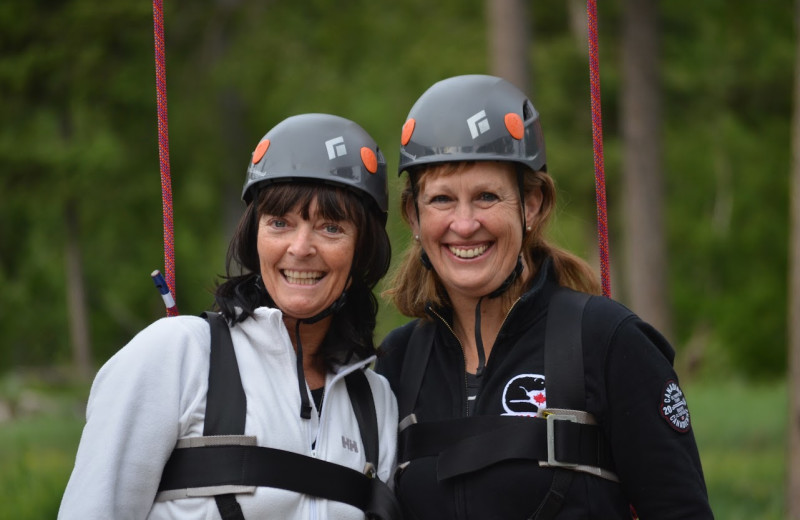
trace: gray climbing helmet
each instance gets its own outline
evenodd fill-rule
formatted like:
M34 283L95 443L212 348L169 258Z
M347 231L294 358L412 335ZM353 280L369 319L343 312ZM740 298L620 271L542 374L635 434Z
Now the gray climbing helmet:
M354 122L341 117L327 114L303 114L287 118L274 127L262 138L252 155L242 193L243 200L248 203L254 199L259 188L268 183L297 180L314 180L350 188L373 203L385 222L388 208L388 190L386 172L386 162L377 144L363 128Z
M535 171L546 170L544 140L538 113L526 95L506 80L489 75L463 75L449 78L436 83L423 93L411 109L402 130L399 166L399 173L418 166L452 161L512 161L526 166Z

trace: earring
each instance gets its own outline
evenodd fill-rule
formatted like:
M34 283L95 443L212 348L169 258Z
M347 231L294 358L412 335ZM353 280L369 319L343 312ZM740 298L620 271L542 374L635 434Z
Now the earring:
M420 239L419 235L415 235L414 238L417 241L421 240Z
M531 226L527 226L526 228L527 232L531 232L532 228Z

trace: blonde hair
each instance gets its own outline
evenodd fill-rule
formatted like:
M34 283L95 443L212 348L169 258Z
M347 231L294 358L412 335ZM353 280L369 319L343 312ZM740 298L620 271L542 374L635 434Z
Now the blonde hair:
M526 279L518 278L501 297L506 311L529 288L535 275L545 258L550 256L557 283L562 286L593 294L601 294L601 286L598 276L587 262L568 251L549 243L544 236L555 208L556 192L554 180L544 171L533 171L518 165L518 170L523 172L523 190L525 197L537 189L541 189L542 201L538 216L530 225L532 231L524 233L522 248L523 264L529 269ZM424 267L420 259L422 248L418 241L412 241L405 251L400 263L392 274L382 295L389 298L401 313L407 316L428 319L424 306L429 303L436 307L449 307L450 303L447 293L435 272ZM424 187L426 181L432 177L454 175L471 166L475 162L450 162L431 165L408 173L401 197L401 214L405 223L410 224L408 210L416 211L416 197Z

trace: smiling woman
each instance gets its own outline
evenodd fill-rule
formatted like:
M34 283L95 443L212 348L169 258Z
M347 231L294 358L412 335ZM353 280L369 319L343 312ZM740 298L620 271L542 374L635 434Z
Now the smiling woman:
M542 200L541 190L535 190L526 196L523 215L514 166L509 163L490 161L433 167L418 179L418 204L406 208L412 229L430 260L437 268L436 273L452 301L474 309L479 299L485 295L487 287L499 287L514 269L522 243L524 222L533 222L538 215Z
M402 313L418 319L387 334L376 369L388 378L398 398L401 426L395 486L405 517L419 519L505 518L512 519L630 519L631 503L644 519L712 519L686 401L672 366L674 351L659 333L620 304L600 296L599 279L585 261L545 240L545 230L555 207L555 184L547 169L542 128L532 102L512 84L496 76L472 75L443 79L422 94L410 111L401 134L399 173L407 173L400 207L415 236L387 291Z
M253 151L242 195L247 205L227 252L226 276L215 292L218 315L200 317L182 316L161 320L142 331L101 369L92 388L85 427L74 470L62 502L59 518L292 518L398 518L397 507L387 484L395 460L397 404L386 380L368 368L375 359L373 335L378 307L372 291L388 268L391 252L386 230L386 164L376 142L355 122L327 114L307 114L288 118L268 132Z
M260 261L260 272L264 285L274 304L290 319L307 319L320 313L329 307L344 293L350 274L357 236L355 224L351 221L331 221L321 214L318 205L315 200L309 208L302 210L296 208L285 214L263 214L260 219L257 245ZM270 208L268 200L263 206Z

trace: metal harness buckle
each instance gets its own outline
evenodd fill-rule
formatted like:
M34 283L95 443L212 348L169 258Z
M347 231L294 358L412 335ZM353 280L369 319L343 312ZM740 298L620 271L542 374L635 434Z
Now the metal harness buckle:
M575 469L579 464L562 462L557 461L555 455L555 437L554 433L555 427L555 421L560 420L569 421L575 423L579 423L577 416L573 414L558 413L545 411L547 439L547 467L563 467L571 469ZM544 465L540 461L540 465Z
M561 462L555 459L555 421L568 421L579 424L596 424L594 417L588 412L576 410L556 409L550 409L541 411L541 416L546 419L547 445L547 461L539 461L540 467L558 467L586 473L606 479L615 482L619 482L619 479L615 473L597 466L582 465L577 463Z

